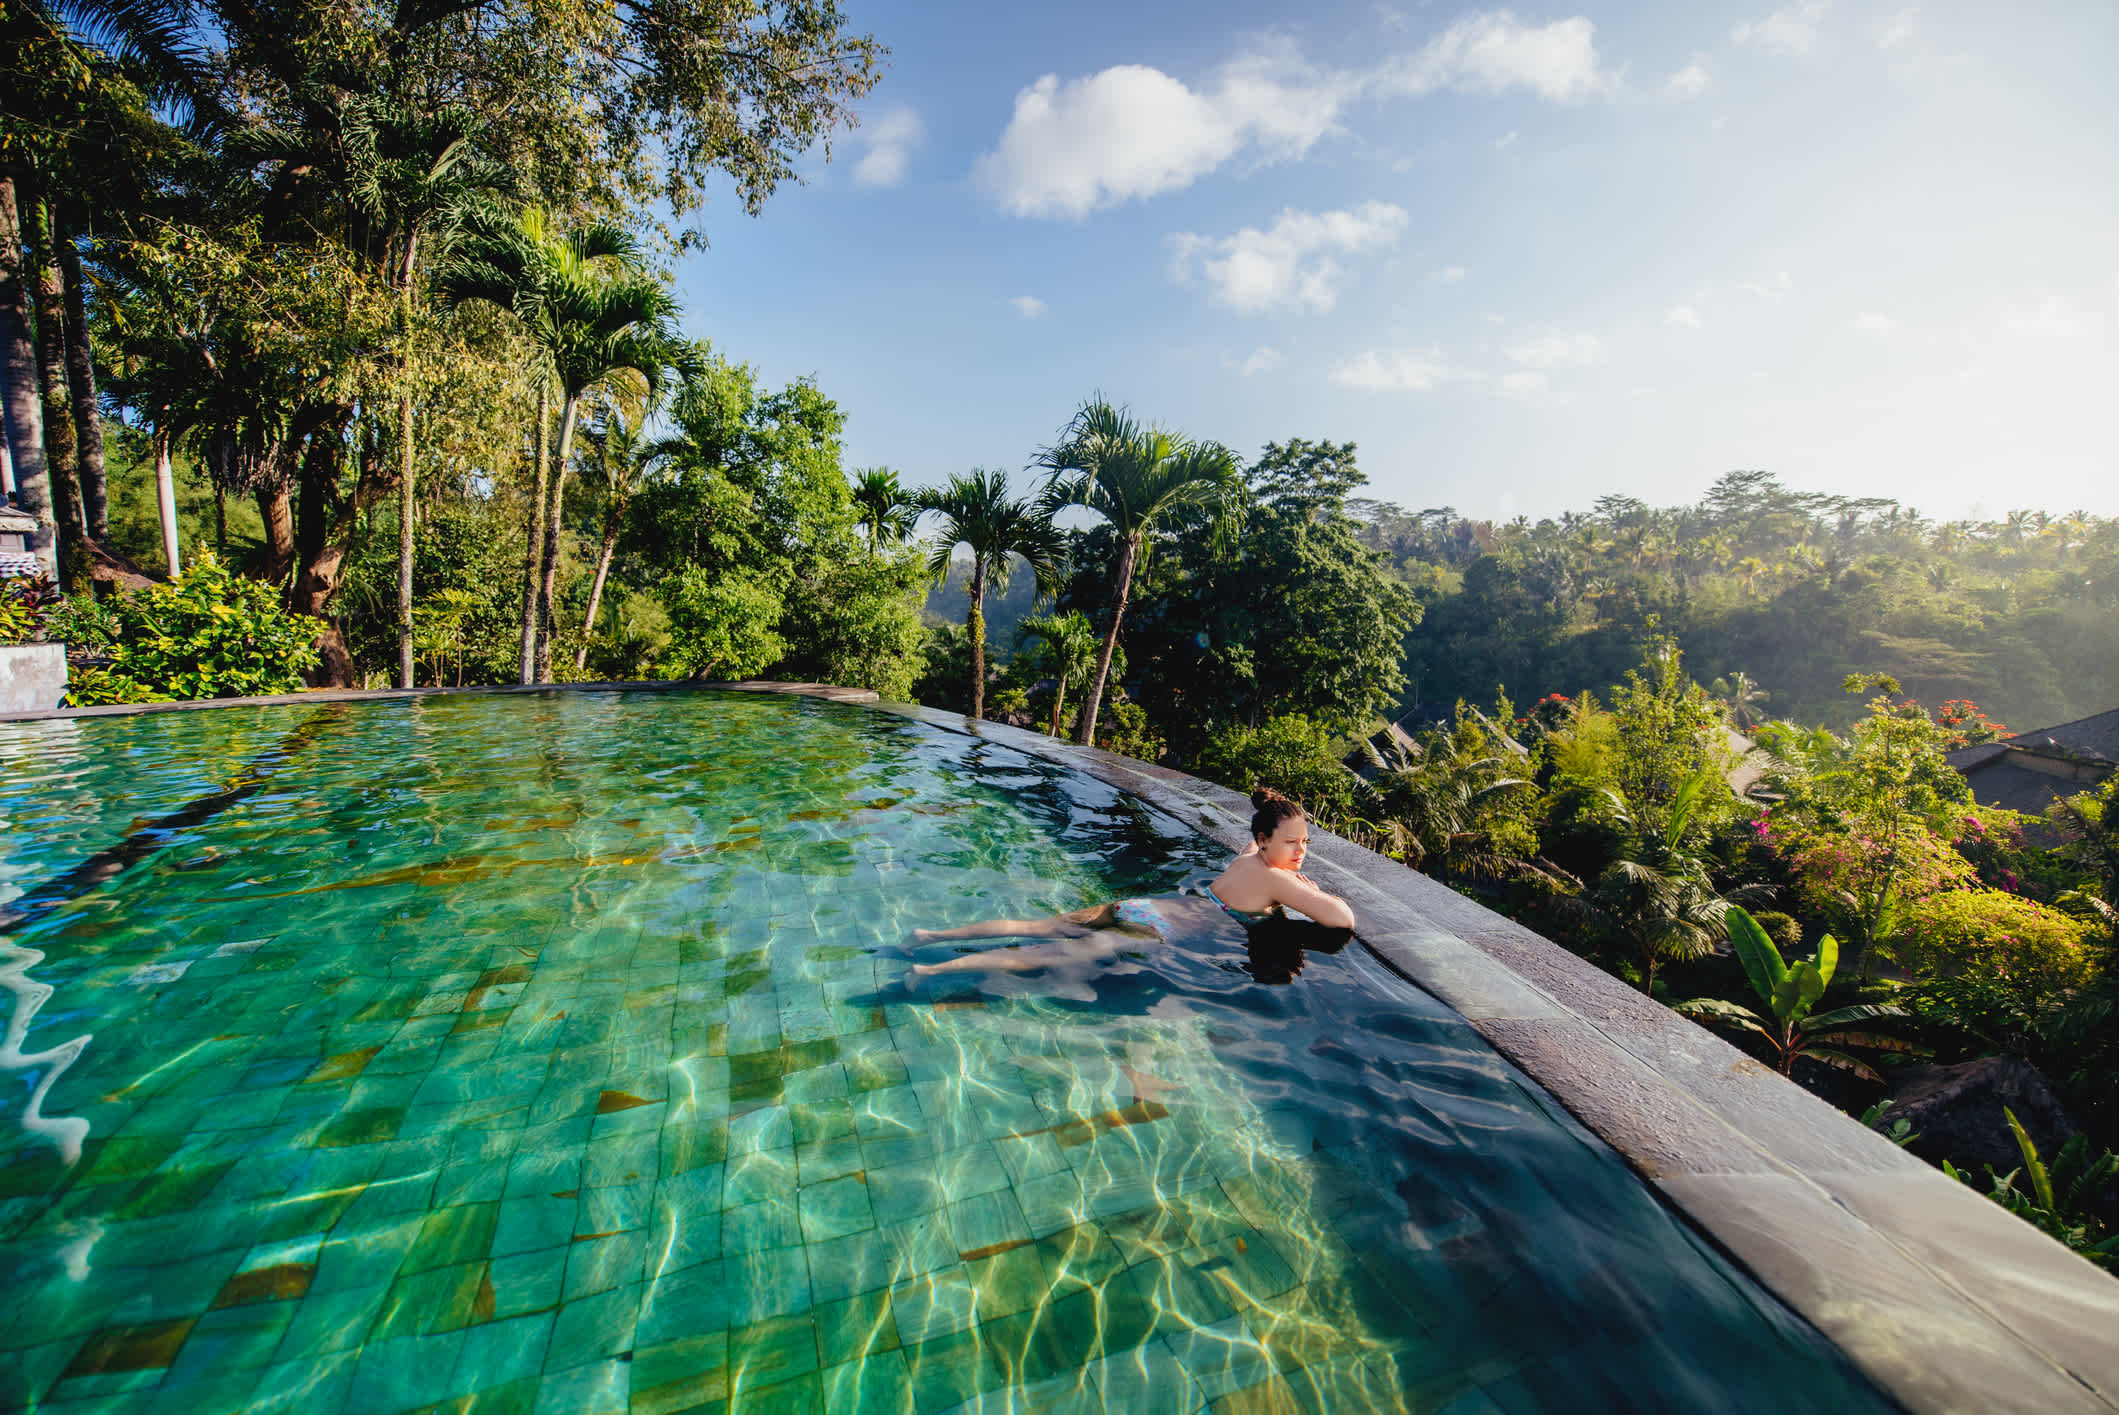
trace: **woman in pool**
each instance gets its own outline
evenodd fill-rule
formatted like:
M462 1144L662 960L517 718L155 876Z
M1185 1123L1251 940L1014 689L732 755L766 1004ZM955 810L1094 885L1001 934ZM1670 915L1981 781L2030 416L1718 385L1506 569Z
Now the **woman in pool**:
M1050 938L1059 942L1011 947L910 968L908 977L921 978L956 972L1026 971L1062 963L1106 959L1145 939L1166 940L1183 929L1187 913L1217 910L1249 926L1293 910L1328 928L1353 929L1355 915L1344 900L1319 888L1300 872L1308 849L1309 823L1299 804L1263 786L1253 793L1252 841L1205 890L1205 898L1184 895L1122 900L1037 920L998 919L949 929L913 931L915 943L1003 937Z

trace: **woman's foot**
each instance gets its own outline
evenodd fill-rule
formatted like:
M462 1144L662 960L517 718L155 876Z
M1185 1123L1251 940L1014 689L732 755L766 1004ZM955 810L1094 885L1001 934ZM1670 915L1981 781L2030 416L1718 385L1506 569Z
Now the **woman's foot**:
M910 937L914 943L925 944L936 941L943 931L923 928L916 928L911 931Z

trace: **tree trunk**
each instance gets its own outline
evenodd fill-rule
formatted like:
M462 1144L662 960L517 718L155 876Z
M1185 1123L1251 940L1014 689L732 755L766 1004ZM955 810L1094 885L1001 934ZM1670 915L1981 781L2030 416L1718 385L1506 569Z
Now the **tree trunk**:
M563 399L558 443L538 595L537 682L551 683L551 641L556 625L554 606L557 565L562 528L563 499L581 395L568 390Z
M525 558L520 665L520 682L525 685L536 682L537 604L538 567L544 539L548 474L549 394L541 379L537 403L535 441L534 490L531 519Z
M86 518L76 474L78 454L65 361L63 277L53 251L50 203L42 193L31 197L29 221L36 292L36 345L42 391L46 457L59 512L71 535L86 536Z
M985 683L984 622L982 605L985 576L985 562L982 556L975 555L967 586L969 605L967 617L967 633L970 643L972 662L971 718L982 719Z
M65 284L66 307L65 348L78 449L80 480L88 536L101 545L109 541L108 496L103 429L86 313L85 296L79 253L70 236L55 224L54 243Z
M296 559L292 496L285 484L261 486L255 495L264 524L265 558L261 578L268 584L284 585L294 570Z
M596 622L609 569L622 525L622 508L614 508L607 521L584 621L583 641L577 652L576 673L585 673L589 644L588 640Z
M38 529L29 536L27 548L42 560L47 574L56 582L58 574L56 519L44 442L37 368L32 339L30 294L22 257L23 243L13 175L0 170L0 393L5 395L0 412L14 470L14 493L18 507L38 521Z
M413 444L413 412L409 384L400 391L398 406L400 453L400 519L397 575L399 646L398 687L408 689L415 686L414 650L412 621L415 495L415 474Z
M1056 680L1055 697L1049 735L1059 737L1062 728L1065 676L1063 672Z
M217 482L214 486L215 510L215 539L216 555L225 560L227 548L226 507L226 495L224 487Z
M153 436L157 502L164 553L169 577L174 581L181 573L176 506L171 455L171 434L165 429L158 427Z
M298 530L300 569L289 594L289 608L321 621L316 645L320 655L319 665L307 675L312 687L357 687L354 662L332 611L350 543L363 512L393 489L390 480L366 463L351 497L341 497L338 490L345 447L345 432L355 410L352 404L331 403L314 406L300 471L301 503Z
M1116 580L1116 595L1109 629L1100 650L1095 671L1080 714L1077 741L1084 745L1093 745L1095 728L1128 601L1139 548L1137 538L1129 537L1122 543Z

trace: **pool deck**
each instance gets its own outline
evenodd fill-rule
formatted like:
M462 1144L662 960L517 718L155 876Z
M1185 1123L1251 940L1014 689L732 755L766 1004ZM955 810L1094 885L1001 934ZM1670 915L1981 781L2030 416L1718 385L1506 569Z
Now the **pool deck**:
M1420 874L1323 831L1314 832L1310 869L1356 907L1362 941L1386 962L1459 1012L1498 1050L1619 1152L1677 1211L1844 1351L1857 1367L1916 1415L2119 1411L2119 1282L1978 1194L1581 958ZM815 684L579 684L580 689L713 687L797 694L861 704L1068 766L1125 791L1234 849L1245 840L1250 804L1236 793L1188 775L1042 735L917 706L876 702L876 694ZM9 715L2 722L228 706L380 700L426 693L552 691L547 687L308 693L282 697Z

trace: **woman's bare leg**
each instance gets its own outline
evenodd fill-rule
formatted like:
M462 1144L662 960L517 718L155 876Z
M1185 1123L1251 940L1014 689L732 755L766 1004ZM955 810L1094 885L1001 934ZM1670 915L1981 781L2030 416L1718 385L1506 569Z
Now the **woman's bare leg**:
M1092 961L1113 956L1126 941L1128 936L1115 932L1085 931L1059 942L1020 946L961 956L939 964L911 966L908 976L919 978L962 972L1023 972L1066 963Z
M1099 928L1108 927L1115 921L1115 904L1106 904L1036 920L997 919L946 929L914 929L911 936L918 943L1002 937L1079 938Z

